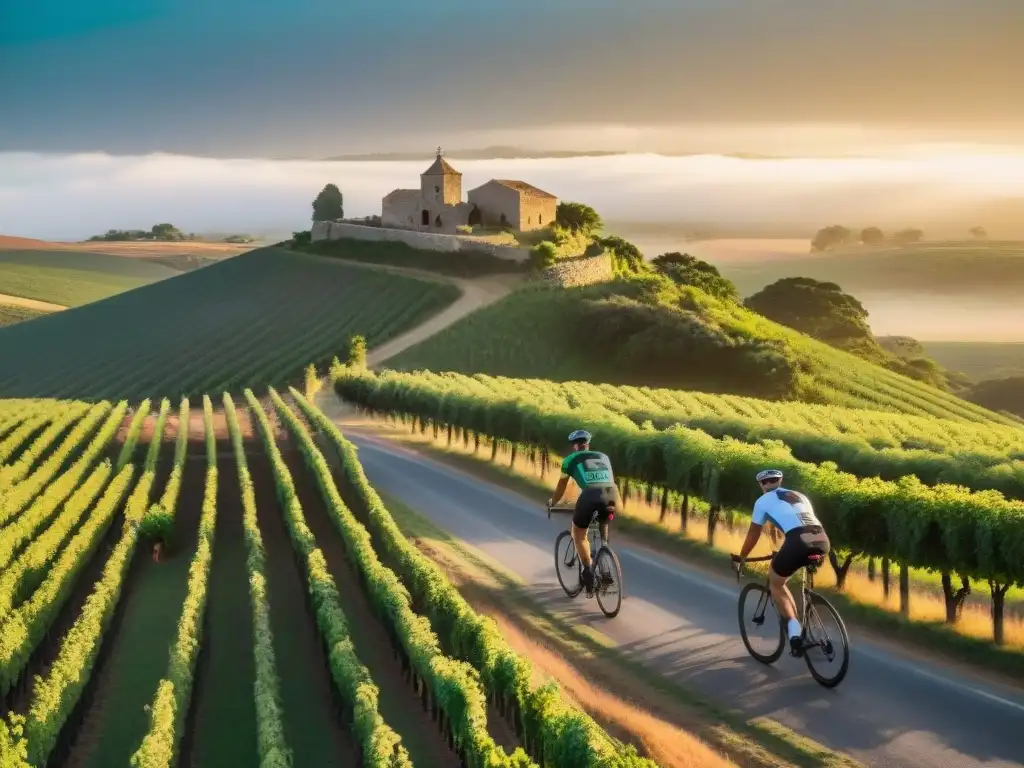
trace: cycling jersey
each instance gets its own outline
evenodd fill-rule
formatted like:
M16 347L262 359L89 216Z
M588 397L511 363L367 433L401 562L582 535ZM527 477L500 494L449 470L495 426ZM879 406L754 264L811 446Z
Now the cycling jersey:
M601 487L614 486L614 479L610 460L605 454L590 450L575 452L566 457L562 463L561 470L563 477L571 477L582 490L592 487Z
M760 496L755 503L752 515L752 522L763 526L766 520L770 521L785 534L796 528L821 525L808 498L801 493L780 487Z

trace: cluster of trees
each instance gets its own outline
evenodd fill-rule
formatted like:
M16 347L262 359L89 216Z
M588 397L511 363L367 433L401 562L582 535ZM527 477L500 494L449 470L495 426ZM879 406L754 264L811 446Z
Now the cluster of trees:
M897 231L887 237L883 230L874 226L866 227L859 230L853 230L841 225L830 225L819 230L812 239L811 248L812 252L822 252L849 245L861 244L871 246L876 246L888 243L900 245L908 245L920 242L924 236L923 230L916 228L909 228Z
M200 239L193 233L185 233L170 223L160 223L153 226L149 231L143 230L108 230L104 235L96 235L89 238L90 241L139 241L143 240L158 241L184 241Z
M871 226L856 230L840 225L830 225L818 230L811 242L811 252L822 252L845 246L860 244L868 246L880 246L888 243L898 245L911 245L922 241L925 232L918 228L906 228L888 235L879 227ZM987 230L979 225L969 229L970 236L978 240L986 240L988 236Z

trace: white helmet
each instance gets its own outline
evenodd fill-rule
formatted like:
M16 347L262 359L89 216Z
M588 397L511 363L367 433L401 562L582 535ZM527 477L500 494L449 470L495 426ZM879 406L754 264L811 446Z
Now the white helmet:
M781 481L783 477L783 473L779 470L775 469L766 469L757 473L756 478L757 482L760 483L765 480L772 480L776 479Z

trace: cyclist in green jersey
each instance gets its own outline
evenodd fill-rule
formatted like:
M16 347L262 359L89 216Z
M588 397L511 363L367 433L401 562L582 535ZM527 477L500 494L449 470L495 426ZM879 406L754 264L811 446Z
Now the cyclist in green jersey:
M570 479L574 480L580 489L572 519L571 532L574 543L584 565L583 580L589 595L594 586L590 547L586 534L591 522L598 516L602 539L608 539L608 523L613 519L619 498L609 457L603 453L590 450L591 434L584 430L575 430L568 438L573 450L562 462L560 478L548 505L553 506L561 500Z

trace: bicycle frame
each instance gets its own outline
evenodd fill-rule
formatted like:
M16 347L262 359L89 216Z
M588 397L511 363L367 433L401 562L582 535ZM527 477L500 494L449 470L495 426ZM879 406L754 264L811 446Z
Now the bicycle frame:
M814 562L803 567L806 576L800 581L800 604L797 609L798 619L803 627L807 627L807 608L809 601L808 596L821 597L808 584L809 580L813 585L813 576L818 567L824 562L824 555L815 555L808 558ZM745 558L746 563L771 561L777 552L773 551L770 555L750 558ZM774 606L774 599L770 591L770 575L765 580L769 597ZM739 582L743 572L741 567L736 567L737 581ZM783 616L775 604L775 610L781 621ZM738 564L738 556L732 555L733 561Z
M597 551L600 549L600 545L609 546L609 539L601 535L600 528L600 523L596 515L595 516L588 527L586 536L590 541L591 556L592 560ZM550 519L552 510L566 511L571 513L575 509L571 507L552 507L547 507L548 518ZM573 543L574 550L579 561L577 564L582 571L582 558L574 538ZM567 529L571 532L572 526Z

